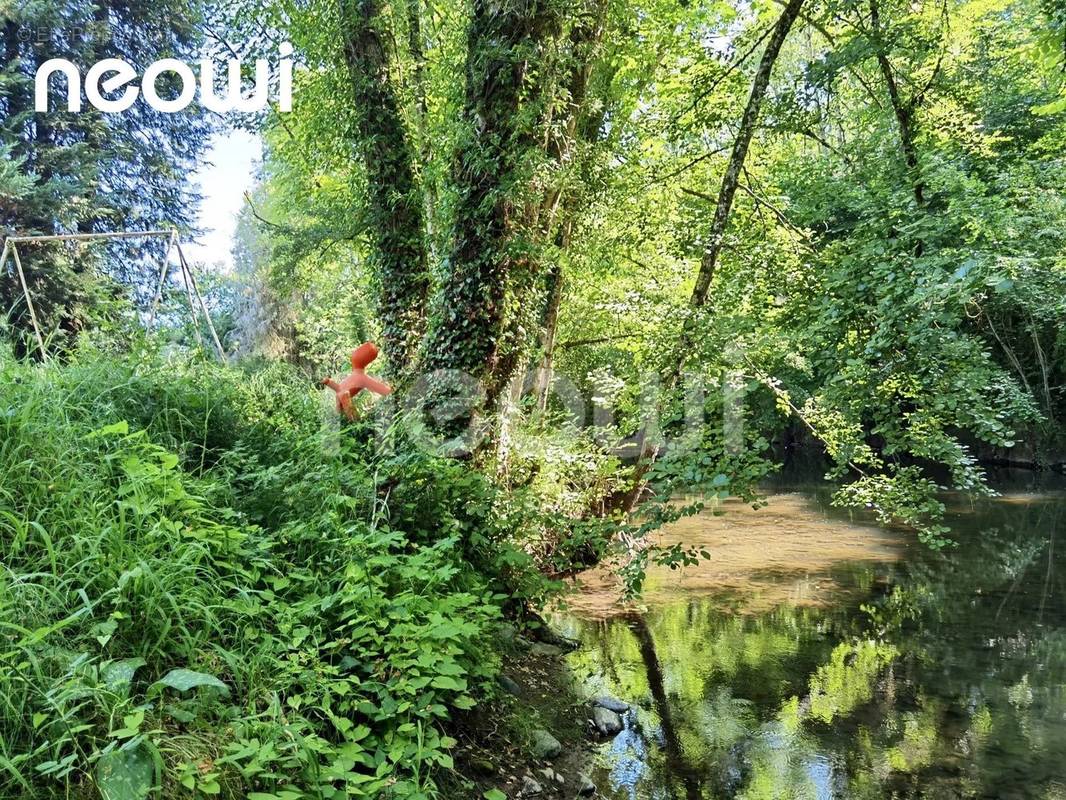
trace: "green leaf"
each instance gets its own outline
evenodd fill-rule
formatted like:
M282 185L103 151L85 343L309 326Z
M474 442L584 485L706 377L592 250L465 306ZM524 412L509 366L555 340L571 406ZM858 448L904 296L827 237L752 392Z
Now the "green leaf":
M217 689L223 695L228 695L230 690L222 681L211 675L186 669L173 669L151 687L154 689L158 687L168 687L183 691L187 691L198 687L205 686Z
M128 738L137 735L144 718L144 711L143 709L131 714L123 716L123 727L112 732L111 736L117 739Z
M493 788L483 793L484 800L507 800L506 795L498 789Z
M102 647L107 645L118 626L118 622L111 618L92 627L95 634L99 634L94 637Z
M431 683L433 687L441 689L462 691L466 689L466 682L461 679L457 679L450 676L440 675L434 677Z
M128 750L115 750L102 756L97 763L96 780L102 800L141 800L147 796L153 784L153 765L151 757L146 753L142 746Z
M121 420L117 422L92 431L85 437L88 439L117 435L128 435L129 431L128 421Z
M1031 110L1035 115L1042 116L1055 114L1066 111L1066 97L1063 97L1049 103L1033 107Z
M107 688L125 695L128 691L128 688L137 670L146 664L145 660L141 658L131 658L107 662L102 666L101 675Z

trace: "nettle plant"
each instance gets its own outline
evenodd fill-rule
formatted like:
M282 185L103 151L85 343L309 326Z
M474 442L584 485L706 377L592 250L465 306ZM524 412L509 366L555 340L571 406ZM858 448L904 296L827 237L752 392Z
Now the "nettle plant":
M376 464L361 440L325 456L317 441L317 419L249 413L222 437L207 431L213 424L231 425L245 401L242 375L221 369L212 377L212 404L193 391L163 390L164 401L138 431L123 421L98 427L96 415L106 415L143 387L144 375L90 364L40 369L10 367L0 390L0 534L5 554L0 596L0 796L64 797L92 785L108 800L138 800L160 792L166 797L317 798L422 798L434 796L437 775L453 767L447 728L487 689L497 665L487 641L506 596L468 562L470 526L488 524L467 513L476 485L448 482L430 457L396 455ZM219 441L240 458L209 457L186 464L151 439L199 415L203 439ZM390 511L378 498L413 496L402 487L409 476L427 489L418 509ZM70 380L81 388L80 398L57 416L51 399ZM298 409L314 409L311 393ZM179 369L168 380L184 383Z

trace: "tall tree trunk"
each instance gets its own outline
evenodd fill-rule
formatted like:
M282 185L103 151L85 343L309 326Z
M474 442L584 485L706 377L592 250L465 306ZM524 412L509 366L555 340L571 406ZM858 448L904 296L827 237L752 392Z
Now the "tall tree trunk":
M789 32L800 13L804 0L788 0L772 32L754 76L751 89L720 189L706 247L689 303L691 311L705 306L723 246L724 238L740 176L759 117L774 65ZM627 512L633 509L644 490L644 479L658 455L658 444L649 440L642 430L641 450L630 488L617 499L617 503ZM679 380L685 359L693 344L691 325L685 325L677 351L661 387L660 409L666 395L672 392Z
M546 411L554 375L554 360L559 313L562 298L563 276L561 265L557 261L549 271L547 300L540 334L541 354L536 380L537 409L541 412Z
M361 149L368 182L368 211L371 246L372 274L377 276L378 311L381 319L383 347L394 373L401 373L411 369L425 325L425 313L429 282L423 215L423 198L414 176L413 151L403 124L396 95L388 76L389 61L380 27L382 23L376 0L340 0L345 54L351 76L354 106L358 119Z
M575 168L574 155L578 143L593 141L600 127L590 124L587 106L588 88L597 53L605 31L607 4L604 0L594 0L588 14L579 15L569 34L569 67L565 82L567 100L561 125L548 127L546 146L548 155L559 171L560 177L548 189L539 201L531 204L529 214L536 236L544 242L554 239L555 258L543 277L542 302L538 315L515 316L510 324L516 328L533 323L537 326L540 361L535 388L540 410L545 409L552 379L552 366L563 283L563 273L560 257L569 248L577 202L574 192L568 190L566 183L573 180L566 174ZM510 353L510 362L502 364L508 376L520 361L527 348L521 346Z
M419 145L419 155L423 167L430 162L432 144L429 138L427 127L428 107L426 80L426 61L421 22L421 0L406 0L406 10L408 30L408 52L413 64L413 78ZM430 256L435 258L435 246L437 231L437 209L438 201L436 188L432 181L427 181L423 174L421 182L423 195L427 245Z
M426 370L458 369L485 385L485 408L493 409L509 374L501 379L501 358L509 344L505 343L508 291L517 272L529 268L531 240L524 225L521 169L535 143L534 126L521 116L527 71L551 25L545 0L475 0L469 29L466 65L465 131L457 149L454 177L458 194L449 265L423 352Z

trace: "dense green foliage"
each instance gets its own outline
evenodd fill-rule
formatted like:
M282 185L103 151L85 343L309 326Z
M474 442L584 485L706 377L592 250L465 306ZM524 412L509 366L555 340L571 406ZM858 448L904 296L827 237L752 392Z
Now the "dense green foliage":
M703 440L720 448L731 412L771 463L796 442L821 441L844 488L839 499L920 528L929 541L942 540L937 487L985 491L984 461L999 459L1060 466L1063 361L1062 162L1062 33L1055 9L1031 0L975 0L914 4L878 1L804 3L775 56L763 50L783 11L780 5L563 4L546 7L515 42L525 48L521 95L510 99L508 73L479 91L478 10L383 6L374 25L394 33L384 62L403 121L399 150L419 181L426 211L422 235L432 282L426 349L410 374L458 366L480 386L481 415L502 414L487 437L507 472L507 446L516 427L544 431L543 410L569 412L567 385L583 394L575 422L592 432L603 457L631 456L660 429L673 436L688 417L681 394L700 384L706 393ZM302 213L256 234L263 257L250 274L267 275L265 296L302 298L272 322L275 349L306 352L316 330L367 335L392 323L332 302L330 287L372 268L383 243L358 231L389 210L375 194L380 180L358 160L366 129L336 123L354 111L335 35L295 13L275 24L296 37L313 70L300 76L306 101L281 128L268 124L266 174L258 193L269 220L298 205ZM649 474L646 464L633 472L622 459L605 506L624 507ZM507 381L523 379L537 397L517 404ZM489 189L477 175L486 166L502 183ZM752 87L768 74L768 87L756 104ZM548 400L556 375L564 394Z
M675 492L757 501L758 482L801 449L813 450L841 505L865 508L939 546L949 540L940 490L991 494L985 467L1000 460L1062 470L1066 335L1066 84L1063 11L1051 0L812 0L666 3L654 0L303 1L0 3L0 227L26 234L190 226L196 199L188 184L214 122L195 104L185 114L32 112L32 73L45 57L193 60L201 51L264 57L289 40L299 60L292 113L270 109L235 121L262 135L264 162L239 222L234 271L203 280L235 367L204 362L173 305L164 305L149 346L143 339L146 250L73 245L33 249L26 263L56 361L36 367L24 362L26 313L10 262L0 277L4 339L0 378L0 793L141 798L149 791L259 798L433 797L458 718L483 698L495 667L494 621L542 606L561 576L616 554L627 589L639 591L651 559L675 566L714 556L697 548L650 546L647 533L701 506L672 504ZM376 338L397 394L350 425L319 404L311 383L343 369L352 346ZM897 653L839 651L818 675L826 684L852 658L872 675ZM854 697L810 712L831 721Z
M490 482L450 462L394 446L398 428L378 436L370 425L319 428L318 400L284 367L242 373L193 360L162 361L144 352L116 361L81 351L67 368L31 369L3 360L0 387L0 537L4 546L0 601L0 795L80 795L94 785L108 798L142 797L147 786L162 786L164 796L286 797L426 797L439 769L452 767L444 724L471 707L493 672L492 626L515 588L537 591L522 575L528 561L507 544L521 518L499 508Z

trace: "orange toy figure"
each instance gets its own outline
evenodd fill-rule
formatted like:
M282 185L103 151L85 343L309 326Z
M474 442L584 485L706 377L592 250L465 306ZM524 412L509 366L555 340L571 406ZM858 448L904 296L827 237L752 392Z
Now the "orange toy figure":
M338 411L342 412L350 419L354 419L355 413L352 404L352 397L365 389L384 396L392 393L392 387L367 375L365 369L378 355L378 348L372 342L365 342L352 352L351 357L352 372L339 383L328 377L321 382L336 392Z

